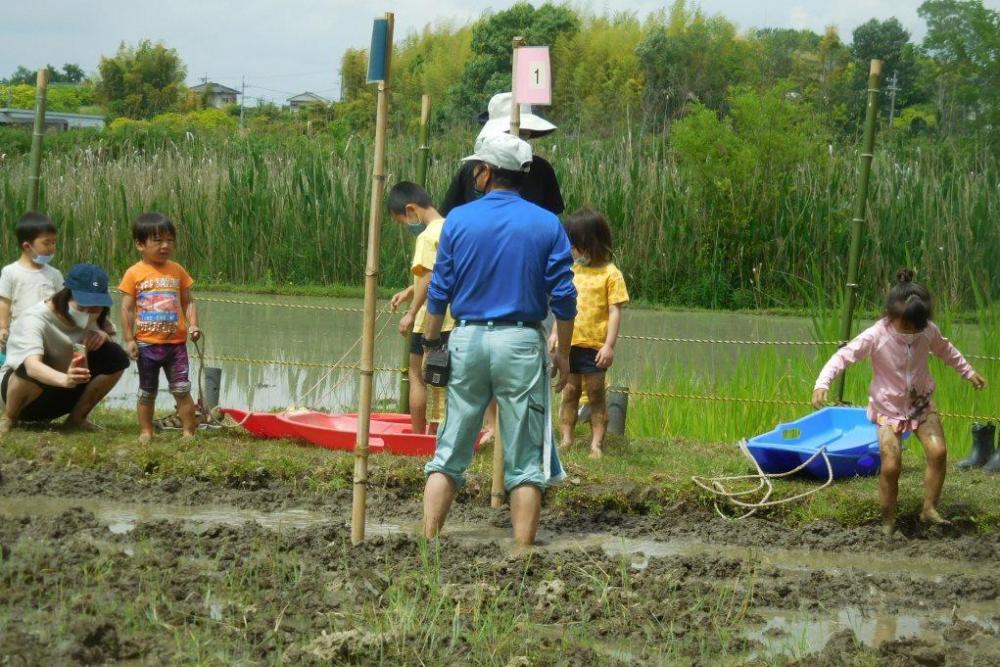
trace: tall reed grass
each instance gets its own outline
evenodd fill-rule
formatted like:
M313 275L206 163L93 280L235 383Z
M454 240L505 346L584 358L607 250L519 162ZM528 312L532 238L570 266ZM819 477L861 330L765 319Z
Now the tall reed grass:
M88 259L120 272L136 258L129 235L129 222L143 210L158 209L180 224L180 258L201 282L362 284L370 186L370 145L363 140L265 141L236 137L186 141L121 141L95 134L90 142L64 143L44 160L43 206L60 227L59 265ZM817 273L821 289L833 295L843 282L855 185L856 151L836 148L784 175L777 187L755 171L732 175L741 201L713 200L677 162L663 138L596 140L559 136L539 142L537 149L555 165L569 210L588 203L607 214L614 228L617 258L634 296L649 302L712 307L798 307L804 304L797 283ZM995 229L1000 207L997 158L986 150L947 144L925 144L880 151L876 157L862 263L863 291L869 305L877 302L889 277L902 265L917 266L921 278L955 307L974 307L970 276L990 295L1000 294L1000 238ZM24 210L28 160L15 154L0 164L0 220L9 229ZM463 133L439 139L429 173L429 190L440 199L471 139ZM387 220L382 249L383 285L405 283L408 247L405 235ZM404 138L389 143L389 182L415 175L416 143ZM11 259L18 251L10 233L0 235L0 253Z

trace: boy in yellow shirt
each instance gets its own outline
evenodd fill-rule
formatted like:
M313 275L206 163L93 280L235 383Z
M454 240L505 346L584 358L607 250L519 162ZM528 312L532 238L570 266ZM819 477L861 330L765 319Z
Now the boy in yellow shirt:
M431 279L442 229L445 221L434 207L427 192L417 184L402 180L389 191L388 206L390 215L394 221L405 226L409 232L417 236L411 270L414 277L413 285L393 296L391 302L391 308L394 313L403 302L410 301L410 307L400 320L399 331L402 336L409 336L412 330L409 363L409 400L412 429L414 433L425 433L427 429L426 413L427 393L422 374L423 356L423 328L426 311L427 292ZM446 314L442 330L442 342L446 343L454 323L449 314ZM431 433L437 425L431 424Z

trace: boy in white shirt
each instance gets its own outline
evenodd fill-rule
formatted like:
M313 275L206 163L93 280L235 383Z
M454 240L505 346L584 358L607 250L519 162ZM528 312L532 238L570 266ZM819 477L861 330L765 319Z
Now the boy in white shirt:
M0 273L0 346L5 350L11 324L21 314L35 305L48 299L63 287L62 273L50 265L56 249L57 230L51 219L42 213L28 212L16 224L16 236L22 253L18 260L4 267Z

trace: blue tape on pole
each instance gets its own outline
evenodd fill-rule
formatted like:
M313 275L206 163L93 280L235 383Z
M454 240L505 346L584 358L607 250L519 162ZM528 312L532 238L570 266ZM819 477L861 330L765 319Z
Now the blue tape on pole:
M374 21L368 65L367 83L384 82L386 78L388 19L382 18Z

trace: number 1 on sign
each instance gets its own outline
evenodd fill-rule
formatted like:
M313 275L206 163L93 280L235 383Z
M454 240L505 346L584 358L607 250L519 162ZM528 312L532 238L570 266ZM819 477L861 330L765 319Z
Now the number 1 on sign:
M544 61L532 61L529 70L531 74L530 80L530 84L532 88L540 90L546 90L549 86L549 63Z

